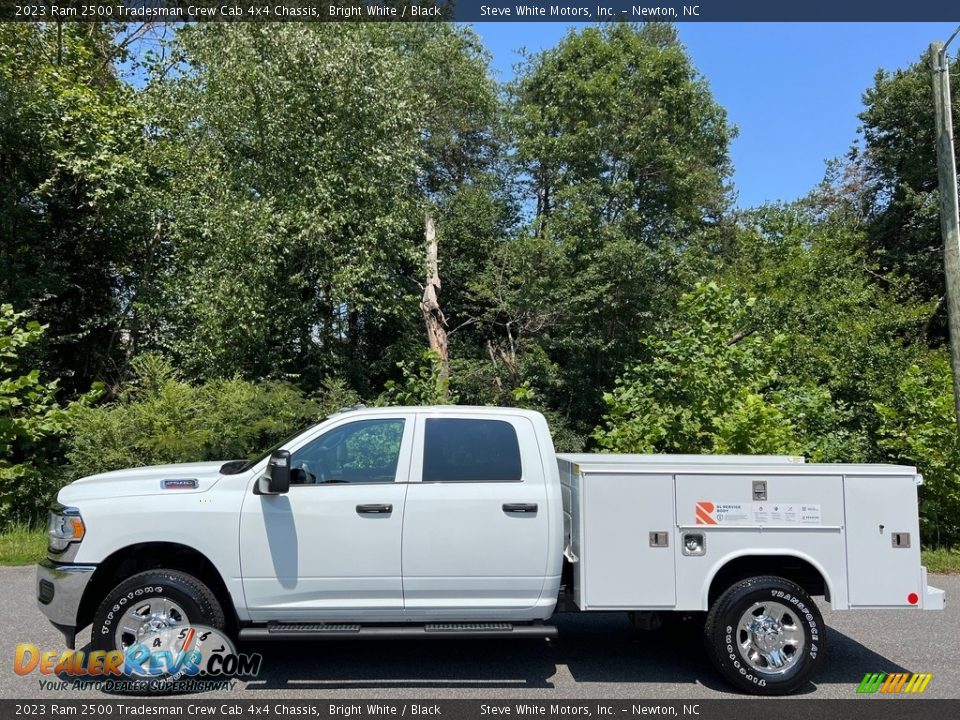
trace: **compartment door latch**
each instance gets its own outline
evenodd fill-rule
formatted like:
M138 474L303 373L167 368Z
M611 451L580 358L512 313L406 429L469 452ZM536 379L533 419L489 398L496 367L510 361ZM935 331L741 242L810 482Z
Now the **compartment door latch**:
M911 542L910 533L904 533L891 533L891 544L894 549L903 548L911 548Z
M757 481L753 481L752 486L752 497L754 501L768 501L767 492L767 481L763 480L759 480Z
M649 533L649 541L650 547L669 547L669 535L667 531L653 531Z

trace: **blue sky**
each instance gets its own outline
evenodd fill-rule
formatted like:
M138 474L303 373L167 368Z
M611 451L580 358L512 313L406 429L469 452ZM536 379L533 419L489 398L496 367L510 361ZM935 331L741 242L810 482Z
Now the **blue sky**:
M945 41L957 25L950 23L748 23L679 23L680 36L700 73L706 77L718 102L727 109L730 120L741 130L731 149L739 206L750 207L766 201L791 200L803 195L822 179L826 160L844 154L856 138L863 91L870 86L878 68L893 70L916 61L933 40ZM570 28L562 23L475 23L474 27L493 56L493 66L502 81L511 79L521 46L532 52L555 45Z

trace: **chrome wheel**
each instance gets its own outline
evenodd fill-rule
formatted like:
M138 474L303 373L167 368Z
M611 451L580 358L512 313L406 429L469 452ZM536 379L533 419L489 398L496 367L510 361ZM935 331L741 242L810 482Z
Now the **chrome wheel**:
M152 642L156 638L161 638L161 646L154 646L151 641L151 650L170 650L178 633L166 632L172 629L189 625L189 621L185 612L178 604L166 598L155 597L144 600L128 609L120 619L115 634L115 647L124 652L129 648L149 638Z
M764 675L780 675L791 669L801 657L805 642L804 630L801 626L801 619L796 610L775 600L755 603L743 613L737 627L736 641L745 660L756 671Z

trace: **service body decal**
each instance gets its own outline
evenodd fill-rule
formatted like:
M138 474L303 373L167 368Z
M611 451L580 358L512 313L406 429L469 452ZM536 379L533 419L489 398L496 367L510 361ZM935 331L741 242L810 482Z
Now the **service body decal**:
M694 507L695 525L821 525L821 504L760 502L746 503L717 503L710 501L698 501Z
M788 503L754 502L753 507L753 520L757 524L792 525L821 525L821 508L820 504L798 503Z
M709 501L697 501L695 509L695 517L697 525L743 525L752 523L749 503L716 503Z

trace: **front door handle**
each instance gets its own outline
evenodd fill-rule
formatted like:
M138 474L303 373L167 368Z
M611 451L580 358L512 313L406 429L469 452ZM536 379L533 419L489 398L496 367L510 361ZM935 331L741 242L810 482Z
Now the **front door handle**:
M393 508L392 504L365 504L356 506L356 512L359 514L388 514L392 513Z
M510 513L525 514L536 513L538 509L538 505L535 503L508 503L503 504L502 508L505 513Z

